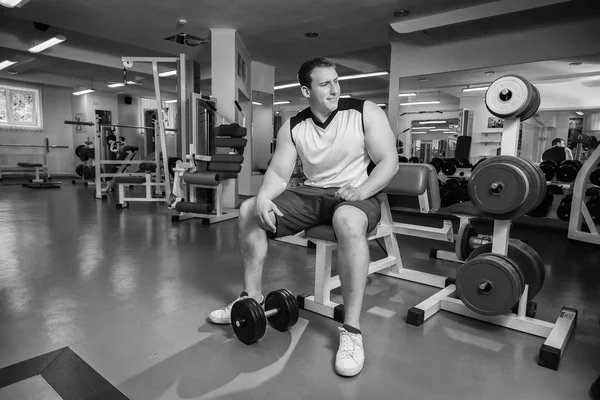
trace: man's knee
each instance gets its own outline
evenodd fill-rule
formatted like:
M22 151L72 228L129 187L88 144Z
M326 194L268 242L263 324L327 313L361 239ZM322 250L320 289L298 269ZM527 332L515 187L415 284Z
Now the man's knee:
M368 219L364 211L356 207L350 206L340 206L334 214L332 224L338 239L365 238L367 233Z

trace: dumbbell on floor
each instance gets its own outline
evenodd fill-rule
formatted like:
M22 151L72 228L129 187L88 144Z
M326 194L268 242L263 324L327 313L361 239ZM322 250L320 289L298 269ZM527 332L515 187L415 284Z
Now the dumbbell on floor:
M266 332L266 321L276 330L282 332L287 331L297 323L299 316L299 307L295 298L291 292L285 289L280 289L267 294L265 301L265 311L257 301L251 298L243 299L234 303L231 312L231 322L234 332L241 342L249 345L261 339Z

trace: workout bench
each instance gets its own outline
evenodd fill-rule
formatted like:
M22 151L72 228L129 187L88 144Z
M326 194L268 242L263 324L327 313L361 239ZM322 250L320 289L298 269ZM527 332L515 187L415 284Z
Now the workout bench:
M448 278L405 268L404 269L398 244L395 234L432 238L432 236L448 237L448 225L441 228L433 228L416 225L394 222L387 196L385 196L381 206L381 219L376 229L368 234L368 241L384 238L387 257L371 262L368 269L368 274L377 273L396 278L444 289L448 284ZM314 294L300 294L297 299L300 308L319 314L343 323L344 317L344 310L343 305L332 302L330 298L330 292L341 285L339 276L331 276L331 270L332 252L338 247L333 228L329 225L321 225L305 231L305 237L316 245L315 278ZM440 200L437 173L434 167L428 164L413 164L400 164L397 173L383 191L386 195L418 196L421 213L436 212L440 206Z

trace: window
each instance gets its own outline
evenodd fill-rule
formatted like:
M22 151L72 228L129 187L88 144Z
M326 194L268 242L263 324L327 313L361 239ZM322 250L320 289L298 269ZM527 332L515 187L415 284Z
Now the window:
M0 127L10 127L28 129L42 129L42 124L40 101L40 89L0 85Z

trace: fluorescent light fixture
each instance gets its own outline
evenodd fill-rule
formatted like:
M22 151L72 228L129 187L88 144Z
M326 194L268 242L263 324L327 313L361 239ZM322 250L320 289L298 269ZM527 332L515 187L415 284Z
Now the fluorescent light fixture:
M95 89L86 89L79 91L71 93L74 95L76 95L76 96L90 93L95 92Z
M447 123L447 121L443 120L433 120L431 121L420 121L419 124L438 124Z
M339 98L351 98L351 95L340 95Z
M485 87L481 87L465 88L461 90L464 92L469 92L484 91L488 89L490 87L488 86L483 86Z
M50 47L60 43L66 40L66 37L60 35L55 37L37 45L27 50L32 53L37 53L42 51Z
M432 132L436 131L434 132L440 132L447 131L447 129L445 128L441 128L437 129L433 129L429 130Z
M417 94L416 92L412 92L410 93L399 93L399 97L409 97L416 96Z
M386 71L379 71L381 72L377 72L360 74L344 76L337 77L339 81L356 79L372 77L386 75L390 74ZM287 84L275 86L273 90L277 90L289 88L300 86L300 84L298 83L290 83L292 84Z
M580 111L576 111L576 114L580 116L583 116L584 114L584 113Z
M284 101L274 102L273 105L277 105L288 104L290 103L290 101L286 101L288 100Z
M254 101L252 101L252 104L257 105L262 105L262 103Z
M8 8L21 7L26 4L29 0L0 0L0 5L1 5Z
M177 70L173 70L165 72L159 74L159 77L167 77L175 75L177 75Z
M436 127L412 127L413 130L429 130L434 128Z
M177 103L177 100L167 100L166 99L165 104L176 103Z
M0 62L0 70L1 70L17 63L13 61L5 60L7 61Z
M294 83L292 84L288 84L276 86L275 85L274 90L276 90L288 88L299 86L301 85L298 83Z
M125 86L125 84L123 83L115 83L111 84L108 84L107 87L111 88L115 88Z
M378 103L377 105L381 107L385 107L388 105L385 103Z
M442 102L438 100L434 100L436 101L422 101L416 102L400 103L401 106L405 106L422 105L439 104Z
M373 77L377 76L388 75L388 71L380 71L382 72L377 72L360 74L338 77L338 80L342 81L343 80L347 80L364 78Z

